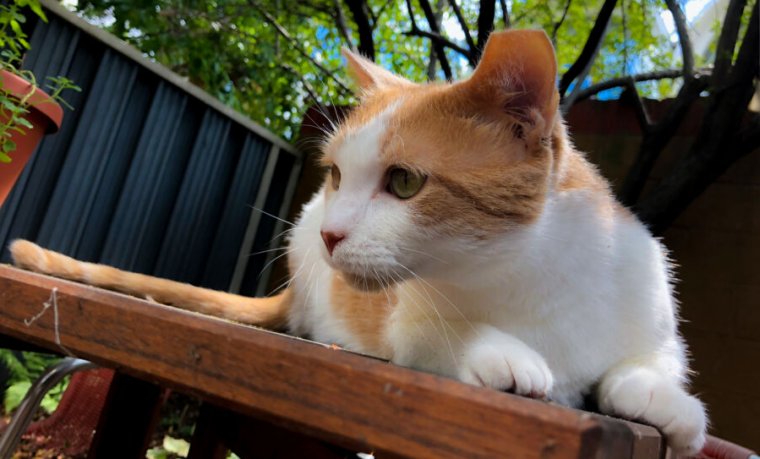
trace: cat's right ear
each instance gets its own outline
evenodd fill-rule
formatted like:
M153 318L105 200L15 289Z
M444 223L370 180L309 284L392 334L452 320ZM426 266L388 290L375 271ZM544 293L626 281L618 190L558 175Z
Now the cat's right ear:
M464 82L464 86L479 100L481 109L496 112L509 112L519 118L528 119L531 112L537 112L543 118L546 129L550 131L558 110L559 95L556 86L557 65L553 46L545 32L538 30L511 30L491 34L486 44L481 60L470 79Z
M357 53L353 52L347 48L343 48L342 53L347 61L349 71L358 86L365 91L376 89L381 89L396 86L411 86L415 84L410 81L405 79L379 66L373 62Z

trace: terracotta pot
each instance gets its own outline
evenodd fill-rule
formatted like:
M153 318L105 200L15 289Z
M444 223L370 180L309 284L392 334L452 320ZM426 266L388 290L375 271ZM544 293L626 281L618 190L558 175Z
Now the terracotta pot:
M32 125L32 129L25 129L23 133L14 132L10 139L17 144L17 149L9 154L13 160L9 163L0 163L0 207L5 200L27 162L44 135L55 132L59 129L63 115L63 111L60 105L44 92L27 81L13 74L3 70L0 74L1 82L3 89L21 98L33 90L34 92L29 99L29 112L25 117ZM0 123L7 123L9 118L8 113L0 108Z

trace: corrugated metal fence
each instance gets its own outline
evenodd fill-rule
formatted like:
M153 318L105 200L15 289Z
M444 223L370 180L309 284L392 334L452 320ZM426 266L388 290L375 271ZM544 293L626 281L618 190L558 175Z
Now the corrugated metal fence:
M77 258L219 289L262 294L269 275L260 272L272 257L271 252L251 255L274 246L273 238L283 229L283 223L254 209L285 217L302 164L300 154L290 145L226 107L172 73L141 56L138 52L53 4L47 2L49 23L38 21L31 26L31 50L25 58L25 67L32 70L41 82L45 76L66 75L82 88L82 93L69 92L65 98L75 109L66 111L61 131L44 139L0 211L0 243L3 247L2 261L8 262L7 245L16 238L25 238Z

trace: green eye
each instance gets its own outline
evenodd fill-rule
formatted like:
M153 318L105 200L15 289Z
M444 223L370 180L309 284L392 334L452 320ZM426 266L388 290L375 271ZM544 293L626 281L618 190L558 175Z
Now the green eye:
M418 193L424 184L427 177L416 172L401 168L395 168L390 171L389 176L388 191L394 195L401 199L409 199Z
M334 190L338 190L339 186L340 186L341 174L339 169L336 165L332 165L331 168L331 176L332 186Z

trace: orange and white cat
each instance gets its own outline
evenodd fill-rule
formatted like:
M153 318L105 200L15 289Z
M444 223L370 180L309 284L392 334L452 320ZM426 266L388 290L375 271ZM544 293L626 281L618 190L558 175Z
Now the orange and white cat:
M493 33L471 78L456 83L418 85L401 78L348 51L346 58L363 92L360 104L325 142L323 162L331 170L321 191L305 207L291 234L289 259L292 281L284 292L272 298L247 298L76 261L20 240L10 246L16 263L27 268L152 298L161 302L248 323L273 327L286 325L290 332L392 360L397 364L445 375L473 384L578 406L585 395L595 391L601 411L654 424L667 435L671 446L684 453L700 450L705 440L706 416L702 403L685 390L688 370L684 344L678 334L676 311L666 253L641 222L612 197L608 184L570 143L558 111L555 55L545 34L536 30Z

